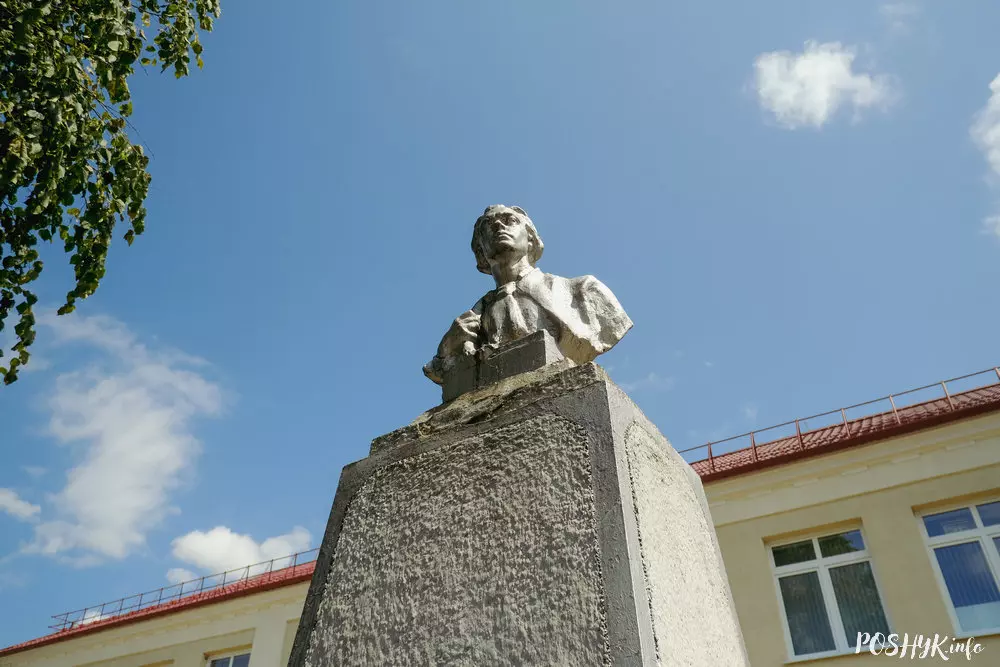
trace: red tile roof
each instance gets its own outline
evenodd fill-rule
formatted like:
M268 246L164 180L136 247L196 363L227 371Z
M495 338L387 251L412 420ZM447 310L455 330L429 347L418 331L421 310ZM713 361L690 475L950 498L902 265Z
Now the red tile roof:
M994 411L1000 410L1000 383L943 397L851 420L802 433L801 439L795 435L774 440L691 463L704 482L750 473L761 469L868 443L924 429Z
M309 581L315 568L315 561L302 564L259 575L217 588L112 617L107 619L77 624L73 627L9 647L0 650L1 657L95 632L209 604L231 600L252 594Z

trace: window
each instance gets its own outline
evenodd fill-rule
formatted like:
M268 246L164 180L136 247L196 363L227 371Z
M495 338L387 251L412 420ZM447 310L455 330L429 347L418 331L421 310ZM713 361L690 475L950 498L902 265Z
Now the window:
M248 667L250 659L250 652L240 654L210 659L207 667Z
M949 609L958 634L980 633L984 631L1000 631L1000 500L922 516L922 524L939 582L950 604Z
M875 580L870 559L861 530L854 530L770 547L772 562L785 628L786 641L791 656L812 658L843 653L854 649L858 632L889 634L889 628Z

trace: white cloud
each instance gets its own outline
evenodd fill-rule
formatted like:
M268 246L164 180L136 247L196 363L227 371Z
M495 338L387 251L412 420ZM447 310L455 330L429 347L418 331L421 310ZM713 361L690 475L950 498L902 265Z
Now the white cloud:
M899 0L895 1L882 3L879 7L879 13L886 22L891 30L895 32L907 32L915 21L919 18L922 13L922 8L913 1Z
M102 614L96 609L86 610L83 618L77 622L77 625L85 625L97 622L109 618L110 615Z
M259 543L249 535L235 533L225 526L218 526L206 532L196 530L176 538L172 543L172 552L175 558L206 573L217 573L240 568L277 558L274 569L291 565L283 557L308 550L311 542L311 534L304 527L296 526L289 533L269 538Z
M178 584L193 580L198 579L199 575L192 571L184 568L172 568L166 572L166 579L172 584Z
M743 415L747 420L752 421L756 421L758 414L758 409L755 405L747 405L742 408Z
M670 377L663 377L654 372L650 372L647 376L636 381L620 383L621 388L627 392L630 392L642 389L649 389L668 390L673 388L675 384L674 378Z
M197 456L200 446L190 427L194 417L219 414L223 406L220 388L188 367L205 364L197 359L174 351L154 351L141 344L125 325L109 317L54 316L46 313L38 321L52 330L57 343L83 344L104 352L101 362L83 370L59 375L47 403L51 414L47 430L59 443L69 445L82 453L82 461L68 472L65 487L51 498L56 515L37 526L35 538L26 551L56 556L81 566L95 564L107 558L121 559L144 544L147 532L157 526L169 509L169 497Z
M26 586L30 580L24 573L11 571L0 571L0 593L6 589L21 588Z
M759 102L763 108L773 113L778 122L790 129L806 126L821 127L832 118L841 107L852 107L857 118L862 110L870 108L885 108L891 101L892 89L885 76L854 71L855 50L836 42L820 44L809 40L802 53L778 51L761 54L755 61L755 84Z
M1000 240L1000 215L993 215L995 216L990 216L983 220L982 229L983 233L995 236Z
M47 473L47 469L43 467L39 466L27 466L22 466L22 470L31 477L36 478L43 476Z
M973 138L977 145L984 154L991 169L996 176L1000 176L1000 74L990 84L991 95L985 107L977 113L970 131Z
M30 520L40 513L41 509L40 506L32 504L20 498L18 494L11 489L5 488L0 488L0 512L5 512L16 519L23 520Z
M977 113L970 129L970 133L974 142L982 152L991 169L990 180L995 184L1000 184L1000 75L997 75L990 84L991 95L985 107ZM983 228L984 232L1000 237L1000 213L986 217L983 222Z

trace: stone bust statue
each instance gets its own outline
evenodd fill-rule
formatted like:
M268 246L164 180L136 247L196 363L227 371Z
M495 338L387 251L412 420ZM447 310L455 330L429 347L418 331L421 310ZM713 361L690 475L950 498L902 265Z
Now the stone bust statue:
M591 275L570 279L544 273L535 267L545 248L533 223L524 210L516 206L492 205L475 222L471 244L479 271L493 276L497 287L485 295L469 310L458 317L440 342L436 355L423 368L425 375L437 384L444 384L444 377L459 360L476 355L485 358L500 346L542 330L549 331L563 356L578 364L586 363L612 348L632 326L632 322L610 290Z

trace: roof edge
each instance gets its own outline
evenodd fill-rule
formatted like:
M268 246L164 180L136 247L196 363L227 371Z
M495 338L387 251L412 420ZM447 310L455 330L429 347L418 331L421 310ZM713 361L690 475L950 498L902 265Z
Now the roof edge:
M37 648L110 629L124 626L211 604L233 600L255 594L310 581L315 567L315 561L301 565L296 565L288 570L301 570L288 572L282 576L233 583L232 588L225 588L174 601L70 629L60 631L1 649L0 658ZM282 571L277 571L271 575L277 575Z
M773 468L855 447L861 446L967 419L995 412L1000 411L1000 402L993 402L959 409L907 423L887 427L874 433L866 433L770 458L760 460L734 468L699 474L704 484L761 471L765 469Z

